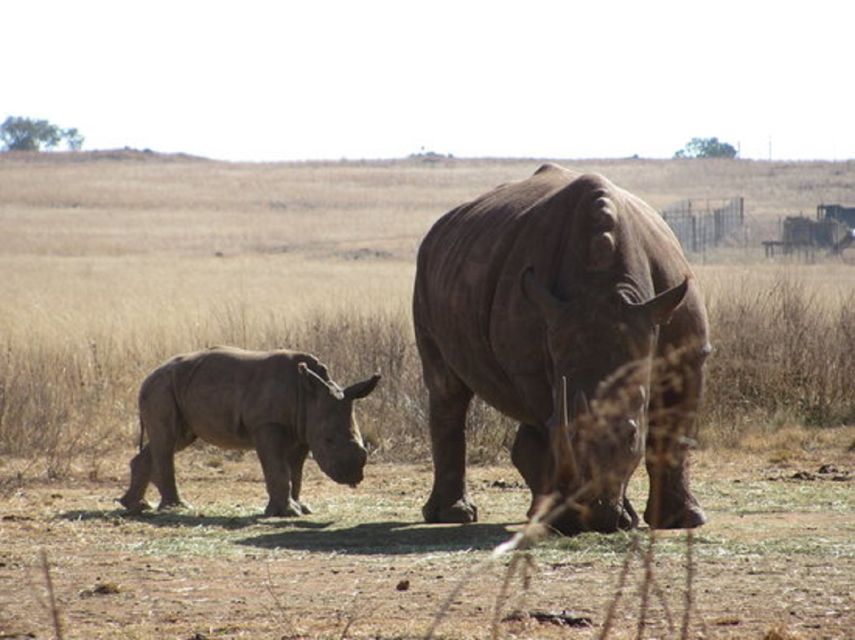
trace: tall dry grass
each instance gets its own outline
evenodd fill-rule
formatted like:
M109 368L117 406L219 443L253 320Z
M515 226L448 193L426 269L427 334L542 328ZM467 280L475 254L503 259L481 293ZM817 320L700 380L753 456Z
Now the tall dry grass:
M87 295L70 279L64 283L69 301L79 295L87 305L52 309L51 296L38 298L31 287L28 303L18 302L2 321L4 341L0 355L0 451L8 455L44 455L51 473L62 473L76 456L96 460L105 453L129 447L136 436L136 391L148 371L172 354L224 343L261 350L286 346L309 351L322 358L341 382L351 382L379 369L385 375L378 391L360 407L359 418L370 440L386 460L428 458L425 396L410 321L408 290L410 270L400 265L400 273L383 275L389 265L367 265L353 270L366 278L388 279L382 293L353 283L354 271L327 276L344 282L330 287L329 298L313 288L317 304L305 300L293 307L266 303L267 289L249 290L233 300L213 293L206 269L162 290L152 290L130 276L120 299ZM855 423L855 398L851 394L855 357L855 290L846 267L826 268L823 279L839 280L838 286L816 287L795 269L740 270L713 267L698 274L707 291L715 351L708 363L707 399L701 412L701 443L736 445L745 432L794 425L817 427ZM470 427L471 454L476 461L494 460L503 454L513 425L479 403L474 407ZM269 269L267 260L251 268ZM196 289L197 299L184 291ZM383 302L368 302L374 295Z
M223 343L253 349L293 348L314 353L326 363L337 380L350 383L378 370L384 375L378 391L359 405L358 418L377 455L390 459L417 459L428 454L424 389L410 321L409 296L412 267L403 262L311 262L301 258L260 256L244 259L188 258L186 263L144 258L69 259L28 269L26 259L16 258L17 277L0 288L3 299L14 302L0 321L0 335L4 336L0 358L0 453L16 456L37 456L45 461L48 474L63 474L76 459L93 465L107 453L132 447L137 434L136 392L147 372L172 355ZM492 428L503 419L479 404L473 408L472 449L475 459L493 460L508 436L507 429Z
M821 427L855 423L855 303L855 270L843 264L807 267L788 266L740 268L715 267L700 271L707 295L715 352L709 361L706 400L701 417L702 424L724 442L736 445L747 430L768 430L788 426Z
M0 456L39 457L48 473L63 474L75 459L96 463L109 453L128 453L136 438L136 391L146 372L173 354L223 343L260 349L286 346L316 353L340 381L349 382L379 369L385 376L377 392L360 406L359 418L381 457L393 460L428 458L424 391L410 323L409 300L416 246L432 221L450 207L504 181L523 177L537 166L537 161L489 162L241 165L132 156L119 158L58 155L57 159L0 157ZM820 427L855 422L851 375L855 368L855 270L840 263L807 267L749 264L757 253L739 250L740 265L700 265L697 274L708 298L715 351L711 358L700 436L702 444L737 444L744 433L792 424ZM584 169L598 170L658 204L688 196L755 192L767 210L814 179L823 194L847 196L852 189L834 186L855 170L851 163L760 166L756 163L708 164L712 181L700 187L702 165L683 162L614 161L581 163ZM470 455L477 461L502 457L513 425L479 403L472 408Z

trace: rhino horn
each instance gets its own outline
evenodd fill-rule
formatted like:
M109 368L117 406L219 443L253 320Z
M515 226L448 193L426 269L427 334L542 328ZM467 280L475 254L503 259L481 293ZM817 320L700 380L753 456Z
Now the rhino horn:
M657 325L667 323L673 313L683 300L687 292L689 283L689 278L685 278L683 282L655 296L649 300L641 303L634 303L626 300L626 303L633 313L637 313L642 314L647 317L652 325Z
M583 415L590 413L590 407L585 392L580 389L574 394L572 410L572 414L574 418L578 418Z
M567 382L566 377L562 376L559 398L558 413L559 423L552 435L552 449L556 462L556 484L560 486L568 484L568 480L576 476L576 466L575 457L571 443L571 423L568 413L567 390Z
M344 389L344 397L350 400L354 400L363 398L369 395L375 388L381 377L381 376L378 372L370 378L361 382L358 382L351 385Z
M528 267L522 275L521 282L522 288L525 296L539 308L544 315L550 315L559 311L564 303L554 295L540 282L535 278L533 267Z

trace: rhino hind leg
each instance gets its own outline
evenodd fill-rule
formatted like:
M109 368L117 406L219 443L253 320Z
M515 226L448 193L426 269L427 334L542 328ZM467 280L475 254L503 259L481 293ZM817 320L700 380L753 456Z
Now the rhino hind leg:
M159 491L161 498L158 508L160 511L178 508L188 508L190 505L183 501L180 497L177 488L175 475L174 454L170 451L154 457L155 464L154 465L152 481Z
M151 509L151 505L144 499L145 493L151 479L152 469L152 460L150 446L146 444L130 462L131 477L130 486L124 495L118 500L130 513L138 513Z
M161 511L179 508L184 508L190 506L179 497L175 478L174 457L171 455L160 460L152 480L161 495L161 499L158 508Z
M159 511L190 506L180 498L176 483L174 457L176 452L181 451L196 440L196 436L185 427L173 401L157 403L153 402L141 410L149 437L149 445L151 453L151 480L160 494Z

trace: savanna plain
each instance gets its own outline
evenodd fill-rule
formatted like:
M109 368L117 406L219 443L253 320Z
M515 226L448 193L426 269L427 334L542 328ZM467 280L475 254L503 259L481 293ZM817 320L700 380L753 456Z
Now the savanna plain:
M765 259L759 241L776 237L781 216L814 213L818 203L855 204L855 163L718 160L565 160L567 167L599 172L660 208L685 198L744 197L747 224L722 247L690 257L708 306L714 347L691 470L693 487L710 521L699 530L548 537L519 551L495 551L524 527L529 493L508 459L515 426L480 403L472 406L468 430L469 484L482 519L471 525L424 525L419 510L432 485L425 395L410 322L410 298L418 243L439 215L503 182L527 177L541 164L535 160L465 160L424 156L395 161L258 164L216 162L185 156L123 150L87 153L0 154L0 638L489 638L845 638L854 636L855 504L851 483L855 440L855 256L818 256L814 264ZM258 349L287 347L314 353L342 384L382 372L379 390L358 405L357 417L372 452L364 480L356 489L335 485L309 460L302 494L315 513L299 518L259 518L267 498L256 455L196 445L176 456L179 490L193 506L163 513L126 514L116 500L128 486L128 466L139 439L135 394L147 372L170 356L219 344ZM637 509L645 504L647 477L639 469L628 490Z

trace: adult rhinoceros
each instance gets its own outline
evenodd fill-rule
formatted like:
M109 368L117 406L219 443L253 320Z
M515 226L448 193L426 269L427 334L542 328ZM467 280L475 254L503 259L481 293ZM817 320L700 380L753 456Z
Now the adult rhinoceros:
M352 418L353 401L371 393L380 379L379 374L343 389L331 380L325 366L312 355L287 350L251 351L226 347L175 356L152 371L140 386L139 401L141 433L140 452L132 459L130 487L119 502L130 510L138 511L149 508L143 497L151 480L161 494L160 509L182 504L176 487L173 455L198 439L224 448L255 449L261 462L269 496L265 516L297 516L310 511L300 497L303 465L310 450L321 469L336 482L354 485L361 481L367 456L358 428ZM147 434L149 442L143 446L143 434Z
M531 515L542 496L557 490L577 506L552 524L566 534L588 529L607 532L636 525L637 517L625 495L626 484L646 450L651 489L644 520L658 528L696 527L706 520L688 485L686 466L687 448L702 387L702 365L709 350L705 307L679 243L656 211L635 196L596 174L581 174L547 163L529 178L500 187L447 213L434 224L419 249L413 307L415 332L429 398L430 428L434 467L433 489L422 511L427 522L473 522L478 511L467 495L465 483L465 416L473 394L520 423L511 456L533 494ZM563 378L569 388L571 420L562 426L559 387Z

